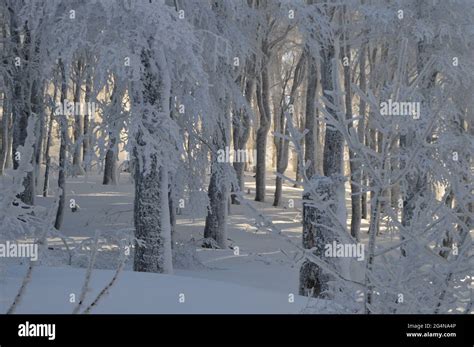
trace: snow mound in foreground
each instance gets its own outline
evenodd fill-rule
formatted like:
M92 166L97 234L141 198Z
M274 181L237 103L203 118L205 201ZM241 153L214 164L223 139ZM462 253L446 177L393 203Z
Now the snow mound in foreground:
M327 310L327 302L305 298L292 293L277 293L223 282L179 276L125 271L119 275L116 283L91 312L104 314L109 313L191 313L195 314L260 313L301 313L309 304L314 309L316 304L322 313ZM86 270L68 267L36 267L31 281L16 313L51 313L64 314L71 313L76 304L69 301L73 293L78 302ZM10 267L1 282L0 291L2 299L0 303L1 312L6 312L21 283L25 269L18 267ZM93 270L85 302L83 308L87 307L114 275L114 270Z

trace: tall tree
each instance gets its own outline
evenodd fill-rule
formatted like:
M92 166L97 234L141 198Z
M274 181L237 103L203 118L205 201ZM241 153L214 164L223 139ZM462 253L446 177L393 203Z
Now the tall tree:
M59 231L63 222L66 199L66 178L67 162L66 153L68 140L67 131L68 130L66 115L62 113L59 117L60 145L59 152L59 162L58 183L58 187L60 190L59 200L54 227ZM68 91L66 70L64 62L60 59L59 64L59 69L61 77L61 92L60 96L61 104L64 105L64 103L67 99L67 95Z

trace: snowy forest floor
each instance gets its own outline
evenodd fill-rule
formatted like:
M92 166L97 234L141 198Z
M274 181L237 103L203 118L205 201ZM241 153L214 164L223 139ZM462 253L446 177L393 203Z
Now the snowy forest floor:
M297 296L300 259L301 255L291 243L301 245L301 189L284 183L282 207L272 207L274 188L274 174L267 172L267 196L265 204L253 201L255 186L252 173L246 173L246 196L254 207L268 218L283 232L284 236L277 235L266 228L258 228L244 205L232 205L229 217L228 234L230 245L239 247L239 254L235 255L233 250L206 249L199 247L199 242L203 237L204 219L191 219L186 214L186 208L177 217L176 240L180 246L175 246L174 277L166 276L153 278L154 274L144 274L143 283L135 283L139 275L131 272L133 256L128 261L115 287L111 289L112 300L97 312L129 312L129 307L120 304L119 298L137 291L144 302L133 308L131 312L168 312L185 313L208 312L251 313L300 312L308 303L308 299ZM119 185L113 186L103 186L100 175L67 179L67 200L73 198L80 207L79 211L74 213L67 208L61 233L71 241L71 247L84 240L90 240L98 230L101 237L94 269L106 269L110 271L94 270L91 291L97 293L111 276L118 263L118 248L110 245L107 240L111 236L131 235L133 224L133 184L127 174L121 173ZM85 251L73 253L69 266L69 257L61 240L52 238L45 258L40 259L38 272L33 277L31 290L33 294L26 298L20 312L68 312L72 304L47 306L38 295L43 294L55 301L62 292L80 291L90 255L90 247L84 247ZM0 306L4 306L14 296L24 273L24 267L10 266L8 270L2 297L7 299ZM173 289L175 294L183 292L202 293L200 303L188 307L176 306L177 299L166 304ZM367 221L363 220L361 234L362 242L367 243ZM38 197L38 205L48 207L54 199ZM379 242L390 242L390 235L382 232ZM230 295L233 303L219 304L219 300ZM221 297L215 305L205 305L206 301L219 297L219 292ZM295 295L295 305L287 306L290 293ZM148 308L146 304L154 297L156 302ZM161 296L153 294L163 290ZM89 299L96 294L88 293ZM249 303L241 305L242 299ZM272 298L282 303L277 305ZM347 193L347 203L351 199ZM321 307L319 311L327 311Z

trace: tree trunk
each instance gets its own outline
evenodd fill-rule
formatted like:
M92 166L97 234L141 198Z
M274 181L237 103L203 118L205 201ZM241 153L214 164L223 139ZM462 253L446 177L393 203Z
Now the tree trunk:
M351 188L351 223L350 230L351 236L358 240L359 240L359 234L361 223L361 208L360 189L359 184L361 183L360 170L360 166L357 161L356 155L349 147L349 161L351 180L350 186ZM350 48L347 44L345 47L343 56L348 59L348 64L344 64L344 78L345 100L346 119L351 119L353 115L352 106L351 76L350 55ZM349 132L354 128L352 122L349 122Z
M390 193L391 195L391 189L384 189L383 194L383 195L380 200L380 207L381 211L380 211L382 214L386 212L389 207L390 209L391 198ZM383 150L383 146L385 145L383 133L381 132L377 132L377 149L378 153L382 156ZM391 171L390 166L391 165L390 156L388 155L383 164L384 166L387 170L389 172Z
M305 56L302 54L299 59L294 71L292 85L289 97L289 102L287 106L284 99L287 80L284 84L280 111L279 127L275 130L287 137L289 136L288 125L288 121L293 123L294 111L295 107L294 106L297 89L301 83L304 75L304 68ZM288 166L289 154L289 140L275 136L278 141L276 141L277 157L277 170L276 185L273 206L280 206L281 200L283 179L279 176L284 174ZM288 118L287 120L286 114L288 114Z
M271 116L269 104L269 80L267 67L264 67L261 74L261 78L260 82L257 86L257 102L260 115L260 125L257 131L256 147L257 151L256 180L256 194L255 201L263 202L265 201L266 181L266 169L267 137L271 124Z
M325 143L323 157L323 170L325 177L313 176L311 182L313 197L307 191L302 200L307 201L304 205L303 228L303 247L309 249L316 247L315 255L323 259L321 251L325 244L333 242L335 237L333 232L323 227L316 228L313 222L329 227L333 226L334 222L325 209L321 210L311 205L311 200L317 202L327 200L331 201L331 207L342 224L345 211L344 182L340 178L343 166L343 135L330 124L326 124ZM324 297L331 277L315 264L305 261L300 270L300 294ZM336 79L333 75L333 59L335 55L335 50L333 45L329 43L321 52L322 63L321 68L321 84L324 97L332 104L335 104L331 92L340 93L336 88ZM326 104L326 111L338 120L336 111ZM334 12L334 8L328 11ZM334 265L338 264L334 260Z
M116 153L115 155L116 147L116 140L114 136L110 134L110 142L109 147L106 153L104 169L103 184L106 185L117 185L116 162Z
M360 121L359 119L357 131L358 135L358 140L363 147L365 144L366 122L366 112L367 108L366 101L362 98L360 98L359 105ZM359 82L360 90L364 93L366 93L367 82L366 75L366 58L367 50L364 44L360 50L360 60L359 71L360 75ZM367 193L363 192L360 197L361 203L361 218L367 219ZM365 171L360 166L359 171L360 182L363 187L366 185L366 176Z
M83 154L84 166L84 170L86 173L90 165L91 160L90 145L91 147L90 138L90 123L91 119L93 119L95 115L87 113L84 115L83 138ZM87 74L85 89L85 105L89 105L91 99L92 89L92 80L91 71L88 71Z
M397 139L392 147L391 153L390 166L392 172L397 171L399 168L399 161L397 156L399 152L399 139ZM400 198L400 187L399 183L397 183L392 186L390 193L391 204L391 208L398 212L399 210L398 206L398 202Z
M375 114L374 116L375 111L371 107L369 112L366 130L366 144L372 151L377 152L377 136L376 125L374 124ZM375 69L377 57L378 47L376 46L372 52L368 52L369 64L370 68L369 89L375 93L379 93L376 80L378 76ZM370 208L369 212L371 217L374 215L372 211L374 207L371 203L375 201L374 199L375 195L375 183L373 177L372 177L366 173L367 184L370 190L370 198L367 198L370 204ZM377 229L378 231L378 224Z
M238 111L238 116L240 116L233 120L233 142L235 151L245 150L247 142L249 138L251 129L250 116L245 108L243 108ZM233 166L236 173L239 191L244 192L244 173L245 163L240 161L234 161ZM251 76L247 76L245 83L245 97L247 102L246 106L250 107L252 95L254 90L254 80ZM232 204L240 204L236 196L232 194ZM251 67L249 74L253 73L253 69Z
M289 149L289 140L280 138L280 142L277 147L278 152L277 153L277 173L283 175L286 170L288 165ZM281 202L282 192L283 179L277 174L276 180L276 186L275 190L273 206L280 206ZM289 135L288 129L284 118L283 111L281 121L283 125L283 134L287 136Z
M304 249L315 249L313 254L321 260L327 259L324 254L325 245L337 240L331 230L334 226L333 219L326 210L329 208L338 216L338 207L332 197L336 196L340 182L329 177L317 176L313 176L308 183L308 187L303 195L303 227L302 244ZM328 283L333 277L309 259L302 264L300 269L299 290L299 295L316 297L327 298ZM314 205L324 203L329 203L329 207L319 208Z
M52 107L50 115L48 131L46 140L44 157L45 159L45 170L43 186L43 197L47 197L49 188L49 175L50 171L51 163L50 149L52 140L52 131L54 123L54 107ZM58 87L56 83L54 85L53 102L56 102L57 97L57 93Z
M57 230L59 230L62 224L63 220L66 197L66 168L67 160L66 156L67 136L67 122L66 115L62 113L59 117L60 137L59 162L58 183L58 187L60 190L59 202L56 216L55 225L54 225ZM60 60L59 65L61 76L61 102L63 106L66 99L67 101L67 76L66 76L64 63Z
M371 212L369 228L368 232L369 236L367 260L365 272L365 283L366 287L365 304L365 313L367 314L371 313L370 308L371 303L372 305L373 297L374 285L371 281L371 276L373 269L375 258L375 254L376 236L378 232L379 228L380 210L380 196L382 192L380 188L377 188L374 192L371 203Z
M228 207L227 209L228 198L227 185L219 181L224 180L221 172L223 169L217 165L224 165L214 160L213 161L211 176L208 190L209 202L209 211L206 218L204 233L204 238L211 238L216 241L218 246L222 249L227 249L227 221Z
M170 222L170 210L168 197L169 193L169 174L165 163L159 162L164 158L159 158L160 152L147 149L153 148L153 143L148 143L139 128L133 135L135 141L133 149L135 195L134 200L134 215L135 237L134 271L147 272L172 273L171 229ZM132 88L132 103L138 107L144 105L157 109L161 115L170 115L170 99L171 83L168 66L163 51L154 51L151 47L142 50L141 55L142 69L139 89ZM148 112L143 114L140 120L152 136L158 133L158 127L162 123Z
M141 243L135 242L135 249L133 270L139 272L172 273L171 254L171 239L170 220L168 196L168 174L165 167L158 168L157 160L156 156L152 156L149 170L145 170L138 165L139 160L136 161L135 184L134 216L135 234L136 239L141 240Z
M111 106L110 110L106 116L108 120L109 131L108 134L109 141L105 159L103 183L105 185L117 185L117 171L116 167L118 147L117 141L119 138L120 130L117 125L117 115L119 115L121 111L121 106L124 93L124 89L122 85L122 81L116 77L114 80L113 90L110 98Z
M13 127L12 132L13 136L12 143L12 149L13 167L16 171L20 160L26 160L34 166L34 159L33 155L29 158L19 158L16 154L18 153L20 146L24 146L27 135L27 128L29 115L31 112L31 105L30 58L31 36L27 25L23 28L24 34L23 46L21 46L20 31L15 14L11 14L11 31L12 40L15 44L14 52L15 56L21 58L21 65L15 68L13 83L13 95L12 99L13 105L12 111L13 117ZM24 190L18 196L25 204L34 205L35 189L34 169L27 173L23 182Z
M170 223L171 244L171 246L173 249L176 242L176 233L175 235L176 229L176 210L174 201L173 190L172 177L168 180L170 181L169 188L168 201L169 205Z
M326 124L325 143L323 157L323 171L325 176L340 175L343 171L343 143L344 143L342 134L330 124ZM334 47L328 47L327 49L323 50L321 79L324 97L332 104L334 103L333 97L330 92L334 91L333 74L333 69ZM337 112L327 105L326 104L326 109L336 120L338 117Z
M42 105L42 99L43 91L37 79L33 83L31 100L33 113L37 115L36 127L35 131L36 137L35 149L34 154L34 166L35 188L38 184L38 179L40 175L41 161L41 157L43 144L45 121L45 116L44 111Z
M77 105L81 104L81 97L82 77L84 66L83 59L79 58L75 69L74 98L75 111L74 114L74 127L73 131L74 139L74 147L72 169L72 176L80 176L85 174L84 170L82 166L82 138L83 134L81 114L75 110L78 109Z
M9 131L11 114L10 105L10 101L5 97L3 106L2 121L2 150L0 153L0 175L2 175L6 167L7 161L7 154L9 151L9 141L10 133Z
M316 110L315 107L315 101L317 86L317 69L314 57L310 57L308 60L309 70L307 83L305 115L305 129L308 131L305 136L305 149L304 156L305 162L310 162L306 174L309 179L317 172L316 163L316 148L315 125Z
M295 178L296 182L301 182L303 178L302 171L301 173L302 166L302 162L303 158L295 152L293 153L296 159L295 160L296 170L295 174ZM302 115L304 115L306 111L305 109L300 112L298 112L299 114L297 120L298 120L297 125L300 132L303 132L305 128L304 125L304 118L306 118ZM299 105L303 106L302 98L303 100L303 95L306 95L306 87L301 91L299 95ZM303 153L305 153L305 146L304 141L302 141L301 146ZM299 187L299 183L295 183L292 187Z

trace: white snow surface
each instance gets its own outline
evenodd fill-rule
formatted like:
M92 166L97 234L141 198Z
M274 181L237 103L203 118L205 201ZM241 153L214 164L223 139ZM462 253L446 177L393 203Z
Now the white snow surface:
M229 245L239 247L239 255L235 254L233 249L204 249L197 246L203 237L204 219L193 219L186 215L186 207L178 217L176 241L191 248L180 250L183 255L174 263L174 275L138 273L132 271L133 254L128 260L117 281L91 313L270 313L333 312L334 305L324 301L298 296L298 280L301 255L294 245L301 245L301 190L284 183L283 192L283 207L276 208L272 206L274 187L274 175L268 173L267 198L265 203L252 201L255 187L251 173L247 173L246 195L254 207L266 216L282 231L283 235L277 235L265 227L257 225L244 206L232 205L229 217ZM67 209L61 232L72 240L80 241L92 237L99 230L104 241L98 252L86 298L85 308L111 279L117 267L118 253L107 248L107 237L120 233L132 233L133 185L127 174L122 174L118 186L103 186L99 175L67 179L67 201L73 197L81 207L79 212L74 213ZM67 254L60 239L52 239L48 243L55 250L48 250L47 259L41 258L34 270L31 282L16 313L71 313L75 305L69 302L70 294L80 295L88 262L88 251L81 252L82 256L74 255L71 266L67 266ZM4 275L0 283L0 311L5 312L16 294L26 271L26 263L3 266ZM43 198L37 195L38 204L46 207L52 202L52 198ZM179 294L184 294L186 303L179 303ZM289 208L288 199L294 199L294 208ZM363 231L368 225L363 221ZM288 299L294 295L294 302ZM189 249L195 254L190 256ZM247 195L250 187L251 195Z
M224 282L182 276L124 271L110 290L91 313L106 314L131 314L135 313L150 314L229 314L300 313L308 304L308 298L296 296L294 302L289 302L289 294L268 291ZM85 276L85 269L65 267L60 268L52 267L39 267L34 270L31 282L16 313L41 314L64 314L71 313L75 305L69 302L70 294L74 293L77 298ZM110 270L94 270L84 305L86 308L113 276L114 272ZM6 278L8 284L1 290L3 298L12 298L22 280L21 271L11 268ZM1 300L1 311L6 311L9 300ZM322 310L325 303L321 301Z

